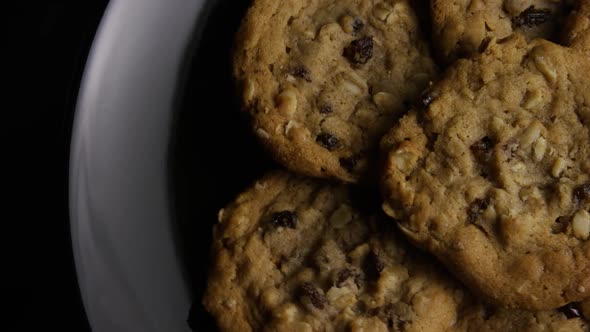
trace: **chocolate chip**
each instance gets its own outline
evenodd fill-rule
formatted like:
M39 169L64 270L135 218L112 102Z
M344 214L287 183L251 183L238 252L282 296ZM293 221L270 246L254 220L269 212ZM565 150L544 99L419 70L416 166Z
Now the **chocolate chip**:
M338 147L340 143L339 142L338 138L328 133L322 133L317 136L316 141L318 143L330 151L332 151Z
M551 15L551 11L548 9L537 9L533 6L528 7L528 8L512 19L513 24L519 27L525 25L531 27L545 23L549 19Z
M329 114L333 112L333 109L331 104L324 104L320 109L320 113L323 114Z
M296 213L291 211L281 211L273 214L271 218L271 224L275 227L287 227L293 229L295 229L298 221Z
M557 309L560 313L561 312L569 319L577 318L581 317L580 308L579 310L578 303L573 302L568 304Z
M320 309L324 309L327 302L325 295L321 294L317 288L313 284L306 282L301 285L301 296L308 298L311 303L315 308Z
M587 199L590 198L590 182L585 184L584 184L574 189L572 197L573 197L573 203L577 205L583 202Z
M487 198L483 199L477 199L472 202L468 209L468 222L472 223L476 223L475 222L481 213L486 210L489 204L489 200L490 199Z
M373 37L364 37L359 39L352 41L348 47L344 48L343 55L353 64L367 64L368 60L372 58L373 54L373 45L374 47Z
M364 27L364 23L358 18L355 18L355 19L352 25L353 30L353 34L357 35L356 34Z
M354 157L350 157L348 158L340 158L339 161L340 165L349 172L353 172L357 162L357 159Z
M309 68L302 64L294 65L291 69L292 74L303 79L308 82L312 82L311 75Z
M346 281L352 278L357 286L358 287L360 287L360 277L361 277L360 273L348 268L344 268L338 272L335 282L335 286L339 288L343 286Z

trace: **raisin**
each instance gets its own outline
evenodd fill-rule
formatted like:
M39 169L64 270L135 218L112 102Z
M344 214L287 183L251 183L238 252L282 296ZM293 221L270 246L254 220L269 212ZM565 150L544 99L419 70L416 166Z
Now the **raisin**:
M313 306L318 309L324 309L327 302L325 295L321 294L315 286L308 282L304 282L301 287L301 296L308 298Z
M482 53L487 49L490 44L490 43L492 40L492 38L488 36L483 39L478 48L478 52L481 53ZM487 24L486 23L486 28L488 28Z
M481 213L482 212L486 210L489 204L489 199L487 198L485 199L477 199L473 201L469 207L468 212L468 222L473 223L477 220L478 217Z
M482 138L482 139L471 146L471 150L478 159L486 160L489 159L494 143L492 139L491 139L487 136L486 136Z
M281 211L273 214L271 218L271 224L275 227L287 227L293 229L295 229L297 225L297 215L295 212L289 211Z
M316 141L318 143L330 151L331 151L337 148L340 144L338 138L328 133L322 133L317 136Z
M536 10L534 6L530 6L525 10L517 16L513 18L513 24L519 27L525 25L531 27L545 23L549 19L551 15L551 11L548 9L537 9Z
M561 216L556 219L554 224L551 226L551 230L553 234L555 234L564 233L567 229L567 227L569 223L570 218L569 218L565 216Z
M372 58L373 54L373 50L374 42L372 37L365 37L352 41L348 47L344 48L343 55L353 64L365 64Z
M339 161L340 165L349 172L351 172L353 171L355 167L357 162L356 158L352 157L348 157L350 158L340 158Z
M335 282L335 286L339 288L343 286L346 281L352 278L357 286L358 287L360 287L360 279L361 275L357 272L348 268L344 268L338 272Z
M567 304L557 309L557 310L561 312L569 319L577 318L581 317L580 309L579 308L577 303L573 302L568 304Z
M573 194L573 201L575 205L579 204L583 202L587 199L590 198L590 182L585 184L584 184L574 189Z
M302 64L294 65L291 69L292 74L303 79L308 82L312 82L311 75L309 68Z
M357 35L356 34L364 27L364 24L360 19L356 18L353 23L352 26L353 30L353 34Z
M320 109L320 113L323 114L329 114L333 112L333 109L331 104L324 104Z
M491 159L494 145L494 141L487 136L485 136L479 141L473 144L470 149L474 156L477 161L482 164L488 164Z

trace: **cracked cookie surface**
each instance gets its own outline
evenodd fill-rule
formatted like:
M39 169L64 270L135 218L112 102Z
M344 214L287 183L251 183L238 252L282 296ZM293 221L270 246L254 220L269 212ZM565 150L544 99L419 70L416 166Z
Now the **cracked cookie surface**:
M435 73L435 67L430 57L428 47L423 39L415 12L407 0L345 0L337 1L315 0L255 0L248 12L237 35L237 42L234 54L234 75L240 87L243 110L250 114L253 130L277 161L296 172L315 177L333 178L354 183L365 176L376 154L380 137L420 94Z
M564 44L572 47L572 48L580 50L590 56L590 0L580 0L579 6L570 16L566 25L564 36Z
M445 77L429 90L424 108L410 113L382 141L385 160L382 184L386 213L400 220L398 224L405 234L417 245L433 253L475 292L503 305L531 309L549 309L590 297L590 94L590 63L585 55L543 40L527 43L521 35L516 34L500 43L491 43L481 55L468 60L459 60L447 70Z
M500 309L485 305L477 300L446 274L436 262L408 244L391 222L375 215L370 205L356 205L361 201L374 201L352 187L336 185L283 172L276 172L263 177L219 213L220 223L215 227L212 249L213 263L204 302L205 306L215 317L222 331L461 331L483 331L501 328L505 331L532 331L547 330L588 331L587 321L580 318L580 304L571 304L568 310L532 313L521 310Z
M501 39L507 37L515 32L520 32L530 40L540 38L557 41L561 30L571 10L578 0L556 1L552 0L431 0L431 10L433 30L433 43L441 62L449 64L458 58L471 56L477 53L481 45L486 42L486 38L494 38Z

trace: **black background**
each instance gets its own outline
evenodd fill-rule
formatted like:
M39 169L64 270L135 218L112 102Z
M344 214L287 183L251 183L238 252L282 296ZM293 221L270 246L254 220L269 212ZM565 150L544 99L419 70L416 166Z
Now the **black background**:
M0 264L5 263L8 281L0 284L8 297L0 299L9 305L6 325L18 327L13 331L34 331L58 329L62 331L90 331L77 284L71 246L68 210L68 170L70 142L76 99L85 64L95 33L108 1L85 0L62 2L51 1L17 6L4 12L7 16L5 32L10 45L4 50L9 56L8 100L5 104L2 136L6 147L3 151L8 198L1 223L8 227L3 229L2 253L6 255ZM185 265L193 282L193 297L200 300L206 285L211 229L216 220L217 211L252 181L274 165L256 143L244 118L239 116L230 73L230 58L233 38L241 17L250 1L219 1L212 7L206 24L199 27L204 36L187 60L185 88L179 95L171 158L171 190L175 201L174 212L180 227L178 242L185 253ZM192 309L190 323L197 332L214 330L214 322L197 300Z
M89 331L77 284L71 247L67 199L67 183L70 135L78 87L88 52L107 1L85 0L73 2L42 1L3 7L3 53L9 57L3 63L3 87L2 127L3 147L2 167L5 178L2 186L5 193L1 222L5 227L1 230L3 248L2 271L7 280L2 282L2 301L9 310L3 313L2 328L14 331L36 331L57 329L63 331Z

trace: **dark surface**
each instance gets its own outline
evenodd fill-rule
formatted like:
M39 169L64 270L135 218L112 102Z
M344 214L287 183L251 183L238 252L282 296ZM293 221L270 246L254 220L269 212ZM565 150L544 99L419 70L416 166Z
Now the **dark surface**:
M212 228L217 221L217 213L241 191L270 168L276 167L265 154L252 134L246 118L240 113L235 89L231 75L231 51L235 33L249 1L220 0L212 9L203 29L203 38L199 43L192 60L184 93L180 100L172 151L172 190L174 197L176 218L180 226L179 237L182 252L186 253L185 260L190 279L194 281L193 288L194 303L190 317L190 324L195 331L215 331L214 321L205 311L201 303L206 284Z
M3 8L6 42L3 52L10 59L3 62L3 73L9 70L8 91L3 89L3 142L6 146L2 151L2 165L8 169L2 173L7 177L2 186L9 198L3 204L2 225L7 226L2 229L3 276L2 289L2 302L9 307L3 314L2 329L14 331L89 331L77 284L71 247L67 199L69 145L75 100L87 54L107 1L91 1L67 2L45 1ZM12 320L18 325L11 325Z

